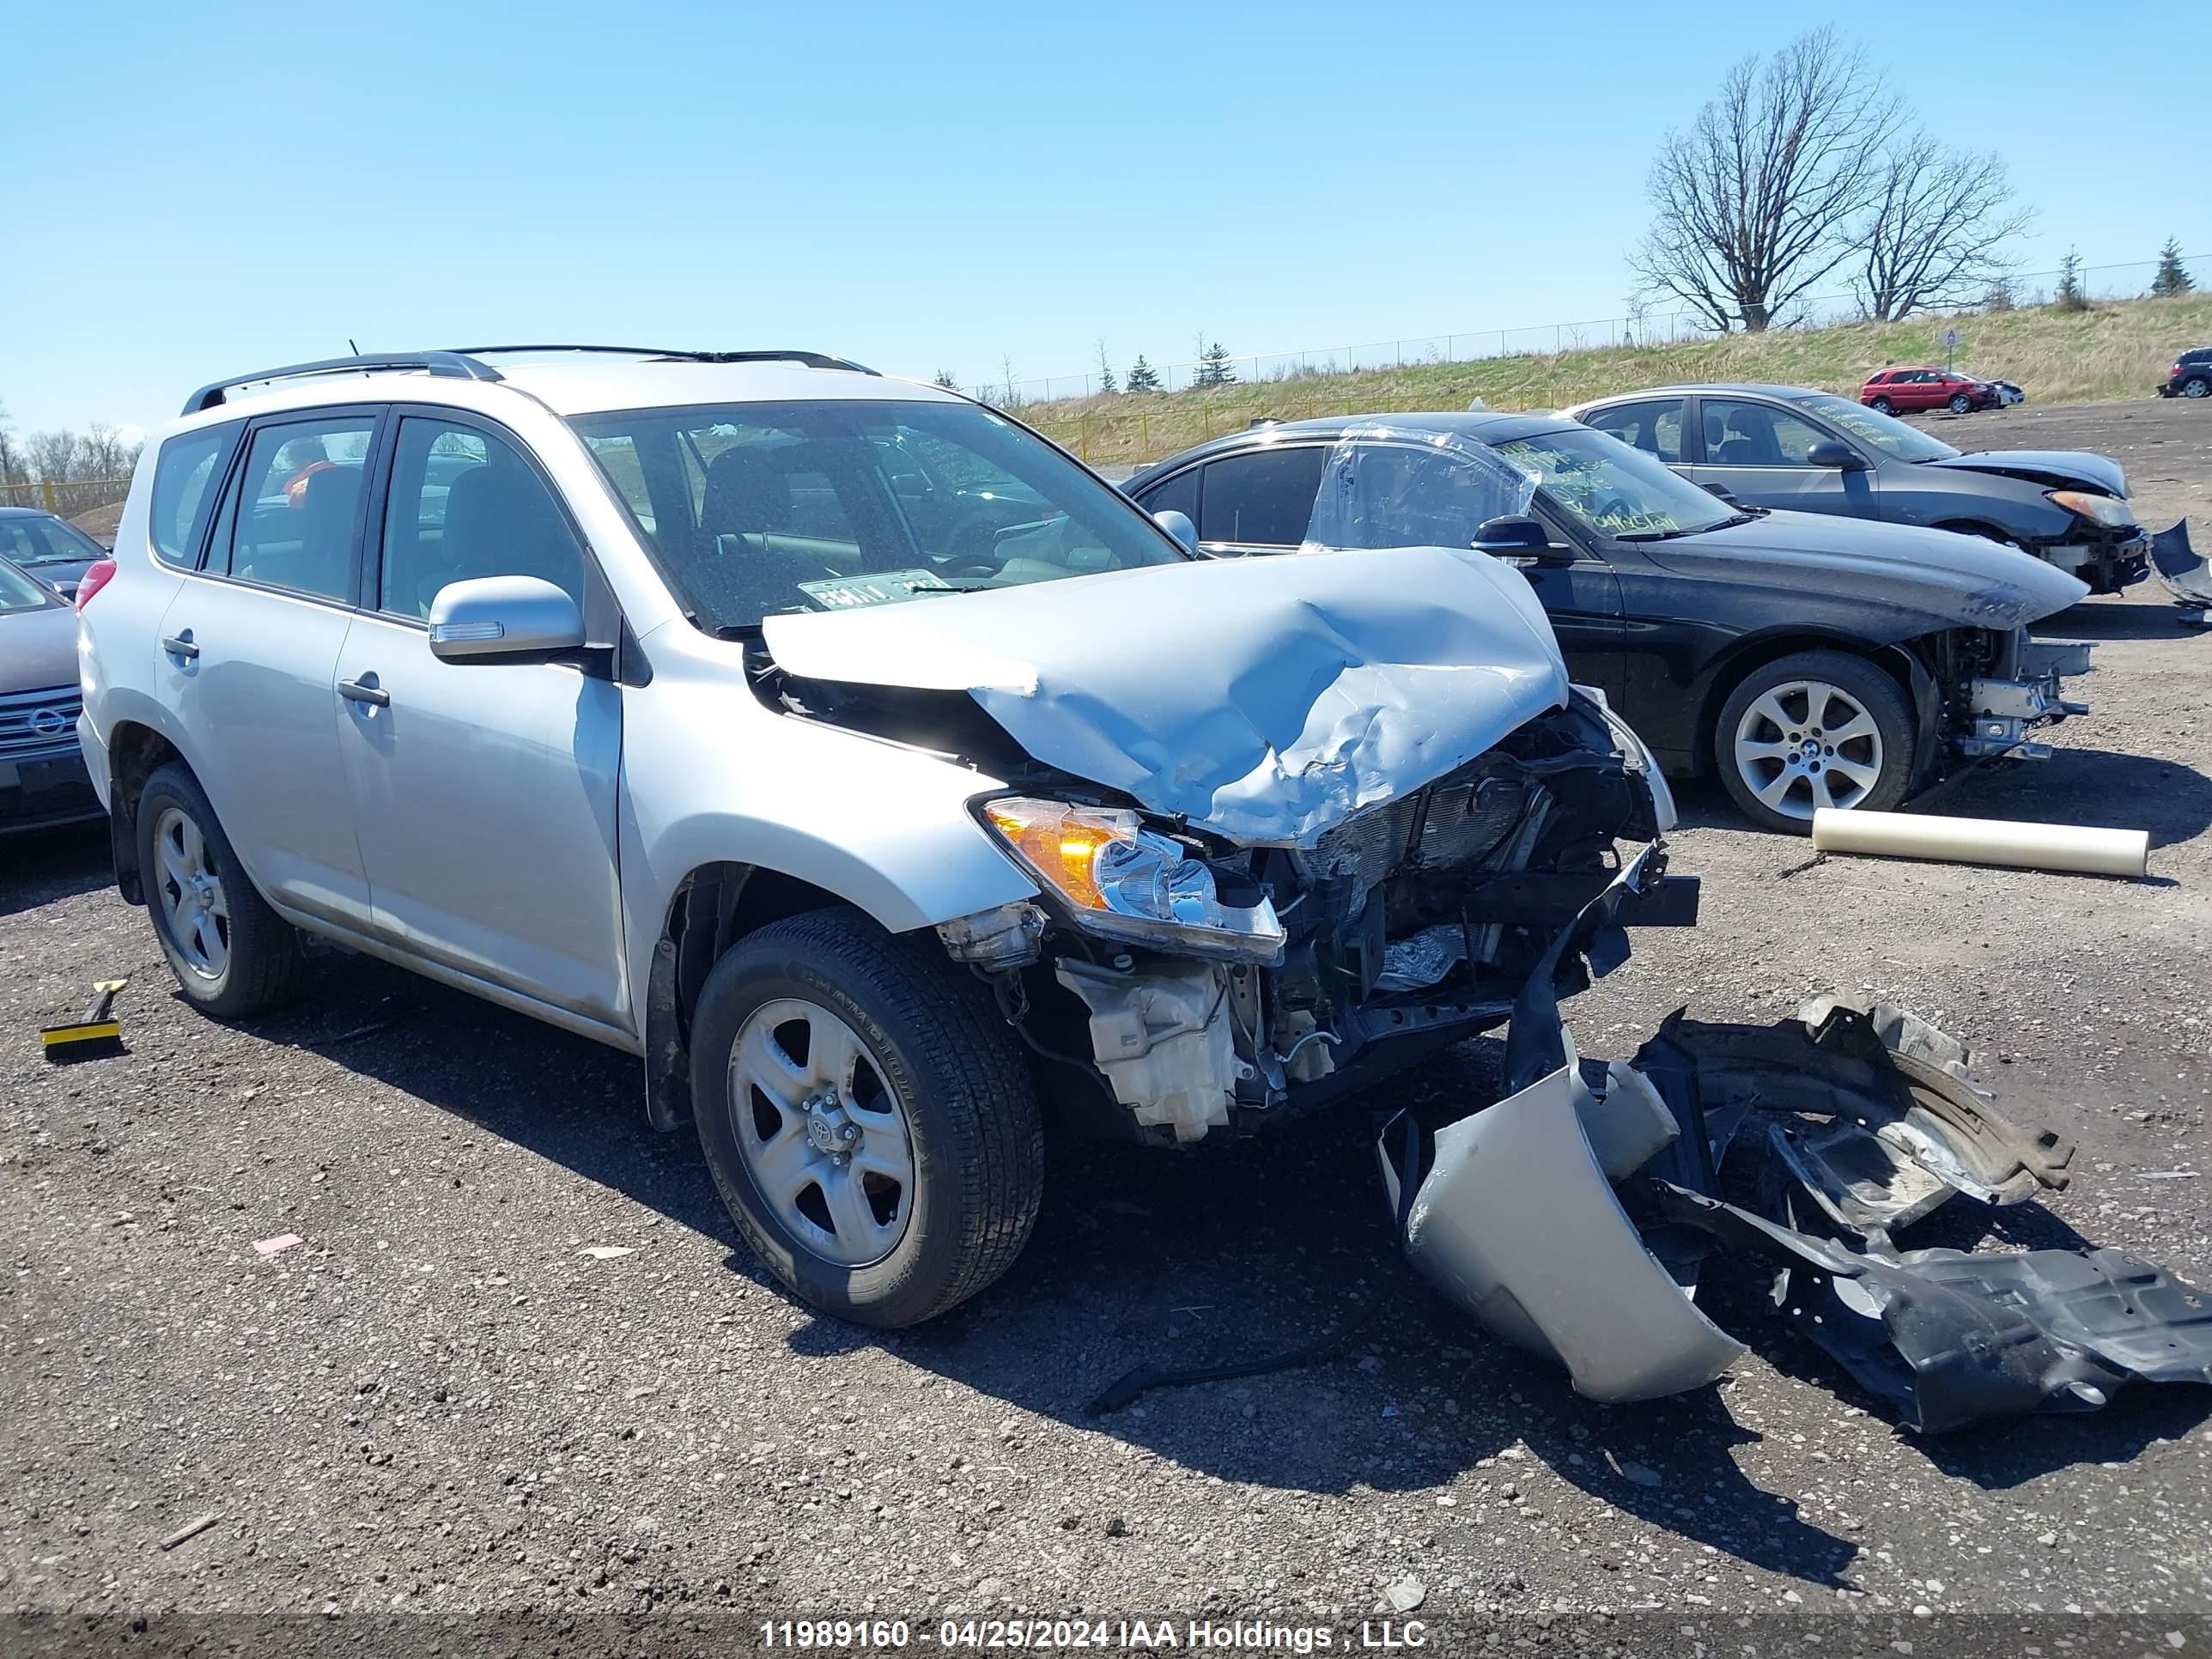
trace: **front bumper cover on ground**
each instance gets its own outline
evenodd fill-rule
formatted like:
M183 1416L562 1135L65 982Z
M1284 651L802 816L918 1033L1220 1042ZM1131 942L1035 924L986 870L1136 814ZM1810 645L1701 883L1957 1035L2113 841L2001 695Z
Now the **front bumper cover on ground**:
M1540 991L1516 1006L1504 1101L1430 1133L1404 1112L1385 1127L1378 1149L1403 1248L1419 1273L1502 1337L1564 1364L1580 1393L1616 1403L1693 1389L1720 1376L1743 1350L1692 1304L1699 1269L1714 1249L1771 1267L1772 1307L1917 1430L1932 1433L2026 1413L2096 1409L2129 1380L2212 1382L2212 1298L2118 1249L2045 1250L2008 1255L1894 1249L1890 1237L1956 1196L2004 1206L2067 1184L2073 1147L2052 1133L2023 1129L1998 1113L1956 1040L1899 1008L1817 1000L1774 1026L1702 1024L1675 1014L1631 1061L1583 1061ZM1721 1197L1724 1159L1733 1183L1753 1188L1753 1208Z

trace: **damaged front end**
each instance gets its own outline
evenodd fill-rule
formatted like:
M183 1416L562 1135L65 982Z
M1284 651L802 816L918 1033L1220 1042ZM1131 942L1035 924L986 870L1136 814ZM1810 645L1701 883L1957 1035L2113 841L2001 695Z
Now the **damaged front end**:
M2031 1413L2095 1409L2130 1380L2212 1382L2212 1300L2119 1249L2045 1249L2002 1255L1897 1248L1891 1236L1956 1197L2007 1206L2067 1184L2073 1147L2051 1132L2023 1129L1999 1114L1958 1042L1904 1010L1818 999L1774 1026L1704 1024L1676 1013L1630 1061L1583 1061L1540 994L1516 1007L1504 1100L1431 1133L1402 1112L1385 1129L1377 1148L1404 1249L1421 1274L1500 1336L1563 1364L1580 1393L1609 1402L1645 1400L1714 1382L1743 1351L1694 1304L1700 1269L1716 1249L1767 1268L1771 1308L1921 1432ZM1734 1189L1750 1188L1745 1205L1722 1196L1724 1162Z
M1905 647L1917 672L1926 678L1918 702L1924 722L1921 785L1937 781L1959 762L2048 759L2053 750L2034 735L2069 717L2089 713L2088 704L2065 697L2062 682L2092 672L2094 646L2089 642L2033 641L2025 627L2004 629L1959 628L1923 636Z
M1641 746L1594 696L1581 691L1446 775L1314 833L1307 844L1243 844L1185 820L1119 806L1024 796L985 799L981 818L1039 884L1042 896L939 927L947 951L991 977L1007 1017L1041 1053L1091 1064L1139 1139L1175 1145L1255 1127L1357 1086L1450 1042L1502 1023L1532 974L1540 973L1552 996L1571 995L1626 957L1624 926L1693 924L1697 882L1668 875L1658 836L1672 821L1672 803ZM1588 911L1575 950L1555 949L1564 927ZM1620 842L1652 843L1624 860Z

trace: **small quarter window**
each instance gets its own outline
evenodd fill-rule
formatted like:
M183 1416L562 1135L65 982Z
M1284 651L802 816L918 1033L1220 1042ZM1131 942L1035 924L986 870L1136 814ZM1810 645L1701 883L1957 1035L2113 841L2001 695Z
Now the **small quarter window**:
M188 568L196 564L215 490L215 481L237 437L240 428L234 424L195 431L170 439L162 447L156 463L149 514L149 539L156 556L167 564Z

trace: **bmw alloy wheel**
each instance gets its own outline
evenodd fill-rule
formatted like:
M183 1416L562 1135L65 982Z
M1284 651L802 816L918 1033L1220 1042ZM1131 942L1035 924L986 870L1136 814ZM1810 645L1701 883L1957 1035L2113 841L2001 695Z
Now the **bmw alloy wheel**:
M1817 808L1850 808L1863 801L1881 779L1885 755L1878 723L1854 696L1832 683L1806 678L1774 686L1758 697L1743 711L1734 736L1735 763L1748 790L1771 810L1789 817L1809 821Z
M882 1076L858 1034L836 1013L807 1000L784 999L764 1004L746 1019L731 1051L729 1101L734 1139L760 1195L793 1238L817 1258L841 1267L860 1267L881 1261L897 1247L911 1217L915 1177L911 1133L905 1109Z

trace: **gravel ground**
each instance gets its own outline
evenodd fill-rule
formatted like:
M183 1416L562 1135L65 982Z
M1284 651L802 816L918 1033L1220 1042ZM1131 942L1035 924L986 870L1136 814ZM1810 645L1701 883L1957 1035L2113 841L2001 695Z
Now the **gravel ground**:
M1817 1352L1763 1323L1747 1272L1715 1286L1755 1350L1719 1389L1630 1410L1580 1401L1550 1368L1491 1340L1414 1282L1394 1249L1368 1147L1375 1122L1408 1097L1443 1105L1490 1089L1497 1046L1470 1043L1333 1115L1224 1155L1060 1152L1036 1240L1007 1280L938 1325L890 1338L818 1319L776 1292L735 1238L690 1139L647 1128L634 1061L380 966L346 959L286 1014L225 1029L176 1000L145 921L106 885L102 836L68 833L0 846L0 1171L8 1283L0 1606L46 1611L717 1608L797 1614L1134 1613L1352 1619L1418 1599L1423 1618L1662 1608L1676 1614L2136 1611L2163 1630L2212 1603L2212 1393L2141 1388L2103 1412L1923 1443L1898 1428ZM1942 1218L1942 1242L2118 1243L2212 1286L2205 1113L2212 1097L2212 639L2180 631L2142 589L2058 618L2053 635L2102 640L2090 718L2066 725L2047 765L1971 775L1926 802L1929 810L2150 828L2154 877L2146 883L1840 860L1804 868L1805 845L1735 828L1711 789L1689 792L1674 866L1706 878L1704 927L1644 936L1633 961L1568 1010L1584 1053L1625 1054L1668 1011L1771 1020L1828 987L1903 1000L1972 1043L2014 1113L2079 1139L2074 1188L2043 1207ZM2187 510L2211 547L2212 420L2203 409L2149 404L1972 417L1976 442L2105 447L2129 464L2149 520ZM1133 1363L1203 1364L1270 1350L1376 1310L1376 1323L1345 1358L1307 1370L1154 1395L1115 1417L1088 1417L1083 1402ZM65 1070L41 1064L35 1030L76 1011L91 979L125 974L128 1054ZM263 1260L251 1242L291 1231L305 1244ZM215 1524L167 1551L156 1541L210 1512Z

